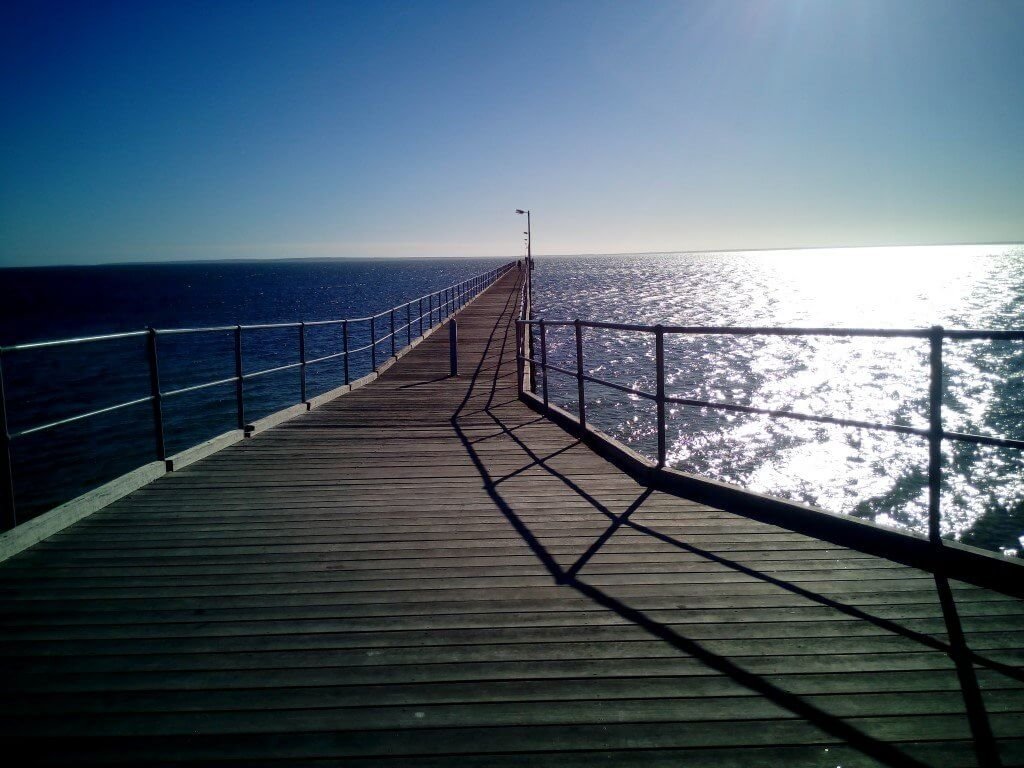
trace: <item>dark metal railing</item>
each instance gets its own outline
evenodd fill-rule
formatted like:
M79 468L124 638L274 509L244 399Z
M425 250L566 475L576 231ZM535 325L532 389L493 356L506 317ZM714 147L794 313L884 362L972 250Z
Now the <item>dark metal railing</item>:
M443 322L516 265L514 261L456 284L366 317L314 321L163 329L149 328L145 330L13 345L0 347L0 530L8 530L19 524L14 494L11 449L13 441L34 434L148 402L152 404L153 432L157 459L164 462L168 458L164 432L163 403L166 399L234 382L238 429L250 431L245 415L245 382L262 376L299 368L299 403L309 404L306 383L307 366L341 358L345 386L351 383L349 359L354 355L369 349L373 373L379 369L379 347L388 342L391 358L398 353L397 335L405 329L407 346L413 343L413 326L417 323L419 336ZM116 404L14 431L9 430L7 399L4 392L3 366L5 357L19 352L142 337L146 337L150 390L148 395ZM234 376L170 390L161 389L157 340L162 336L213 333L233 332L234 338ZM298 361L251 372L243 371L243 331L294 328L297 332ZM342 330L342 351L309 359L306 354L306 329L311 326L340 325ZM364 323L368 324L370 343L356 348L350 348L350 327ZM377 336L377 320L388 317L389 333ZM405 324L396 325L396 313L405 309ZM428 307L424 313L424 299ZM418 313L413 315L414 304Z
M574 377L577 383L578 419L582 431L586 428L586 384L591 383L654 401L657 409L657 466L664 467L666 463L666 404L699 407L835 425L850 428L885 431L921 437L928 440L929 539L936 544L940 541L942 446L944 440L1024 450L1024 440L944 430L942 415L943 369L943 341L983 340L1024 341L1024 330L949 330L939 326L923 329L721 327L647 325L577 320L567 321L532 320L521 314L517 327L518 388L521 397L527 385L523 373L526 364L539 367L544 373L540 398L545 408L549 408L548 371ZM928 414L929 426L925 428L875 422L673 396L665 393L665 335L792 336L821 336L926 339L929 345L929 383ZM653 334L655 338L655 371L656 391L652 392L606 380L586 373L584 367L584 329L623 331ZM575 371L547 362L547 328L574 327L575 341ZM526 354L525 337L534 333L534 327L539 334L540 360L534 359ZM536 396L536 384L532 383L529 389Z

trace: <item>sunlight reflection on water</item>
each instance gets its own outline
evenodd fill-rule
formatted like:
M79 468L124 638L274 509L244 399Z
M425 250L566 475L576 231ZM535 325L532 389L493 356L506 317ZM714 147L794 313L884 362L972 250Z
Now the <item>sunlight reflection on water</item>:
M1024 246L946 246L538 258L535 279L537 315L552 319L579 318L650 324L900 328L930 327L999 329L1024 327ZM927 445L922 438L673 405L668 416L669 461L673 466L825 508L921 532L927 529ZM814 337L665 336L666 386L669 395L887 423L927 427L928 349L927 340ZM943 490L943 533L965 542L993 549L1020 548L1024 522L1024 465L1019 451L946 443ZM1017 342L945 342L944 418L946 429L1023 438L1024 431L1024 344ZM593 376L654 391L654 340L651 334L589 330L585 332L585 367ZM608 388L588 384L588 418L602 429L650 456L656 451L656 427L645 402ZM572 369L576 364L571 327L549 331L550 362ZM552 400L576 410L576 380L553 373L550 383Z

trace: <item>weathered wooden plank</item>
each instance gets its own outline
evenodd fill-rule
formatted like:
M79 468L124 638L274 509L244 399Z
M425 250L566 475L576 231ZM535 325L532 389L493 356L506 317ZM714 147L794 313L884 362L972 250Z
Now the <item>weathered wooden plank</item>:
M518 300L515 272L459 316L463 377L448 379L446 334L429 337L370 385L168 475L0 566L0 662L6 669L0 729L10 750L32 749L38 761L151 764L214 761L424 766L649 765L967 765L998 748L1009 765L1024 752L1024 601L969 585L944 582L927 573L643 487L516 400L512 319Z

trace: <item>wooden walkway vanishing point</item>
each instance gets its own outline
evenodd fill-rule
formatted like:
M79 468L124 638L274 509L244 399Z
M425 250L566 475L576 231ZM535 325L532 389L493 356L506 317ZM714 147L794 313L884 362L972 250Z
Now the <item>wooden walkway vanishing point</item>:
M431 336L371 385L172 473L0 565L3 694L0 724L5 765L82 763L397 766L892 766L1011 765L1024 763L1024 605L1022 601L645 488L516 399L514 321L521 275L513 270L459 315L460 377L448 378L448 334Z

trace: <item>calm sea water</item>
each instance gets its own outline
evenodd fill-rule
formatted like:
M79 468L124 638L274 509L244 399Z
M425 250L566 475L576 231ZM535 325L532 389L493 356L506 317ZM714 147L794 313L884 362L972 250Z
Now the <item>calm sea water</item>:
M0 270L0 345L135 330L147 327L167 328L325 320L369 315L451 285L504 263L493 259L395 260L354 260L203 263ZM22 521L155 458L151 406L143 404L18 439L13 446L16 499ZM10 429L16 431L149 395L150 388L144 338L13 353L3 359ZM159 357L163 391L234 376L234 345L232 332L159 337ZM237 426L233 383L164 400L167 449L172 454ZM298 361L297 329L246 330L243 340L245 373ZM246 420L254 420L299 401L299 373L293 369L246 381ZM307 380L310 397L344 383L343 362L339 358L308 367ZM341 351L341 326L307 328L307 359ZM351 357L350 376L354 379L372 370L369 350ZM350 349L369 344L369 325L351 326ZM378 320L378 339L389 332L390 319ZM399 348L408 338L399 332Z
M904 249L843 249L782 252L680 253L538 259L534 285L539 313L551 319L589 318L654 324L904 327L1020 328L1024 323L1024 247L959 246ZM0 344L144 328L330 319L376 312L499 265L499 260L370 260L147 265L0 271ZM926 446L923 439L678 406L669 415L669 457L673 466L826 508L917 531L926 530ZM667 340L668 391L681 396L898 424L927 426L927 343L915 340L703 336ZM149 405L142 405L16 441L14 457L18 500L22 515L33 515L154 458ZM12 355L4 360L12 430L149 394L144 342L136 339ZM1019 549L1024 528L1024 463L1016 450L954 445L945 451L944 534L989 549ZM945 420L949 429L1024 438L1024 344L1017 342L946 343ZM230 333L160 338L161 374L165 391L233 375L233 343ZM164 401L168 448L177 451L236 426L231 384ZM653 391L653 337L638 334L588 331L584 364L596 376ZM652 404L588 384L588 419L649 456L656 450ZM250 421L298 401L298 372L291 370L247 382L246 407ZM247 331L244 343L246 372L296 361L296 330ZM309 393L325 391L343 382L339 360L309 369ZM309 357L340 350L339 329L332 327L308 332ZM551 361L575 367L572 332L550 331ZM576 406L575 379L552 375L551 396L572 411ZM352 378L370 371L369 352L352 359ZM368 329L353 329L352 348L368 342Z
M800 250L784 252L681 253L538 259L534 285L538 316L554 319L583 318L647 324L917 328L940 324L950 328L1024 328L1024 246L953 246L943 247ZM927 448L925 439L697 408L675 407L669 413L669 462L675 467L832 510L922 532L927 530ZM927 427L928 351L927 340L698 336L666 338L667 391L677 396L880 422ZM953 444L945 452L943 534L988 549L1020 550L1024 531L1024 463L1018 450ZM1024 439L1024 342L948 342L945 346L944 418L947 429ZM654 392L654 335L590 330L585 333L585 368L595 376ZM588 383L588 421L651 457L657 450L653 403ZM549 331L549 357L564 368L576 368L572 328ZM551 397L571 411L576 411L576 380L552 373Z

